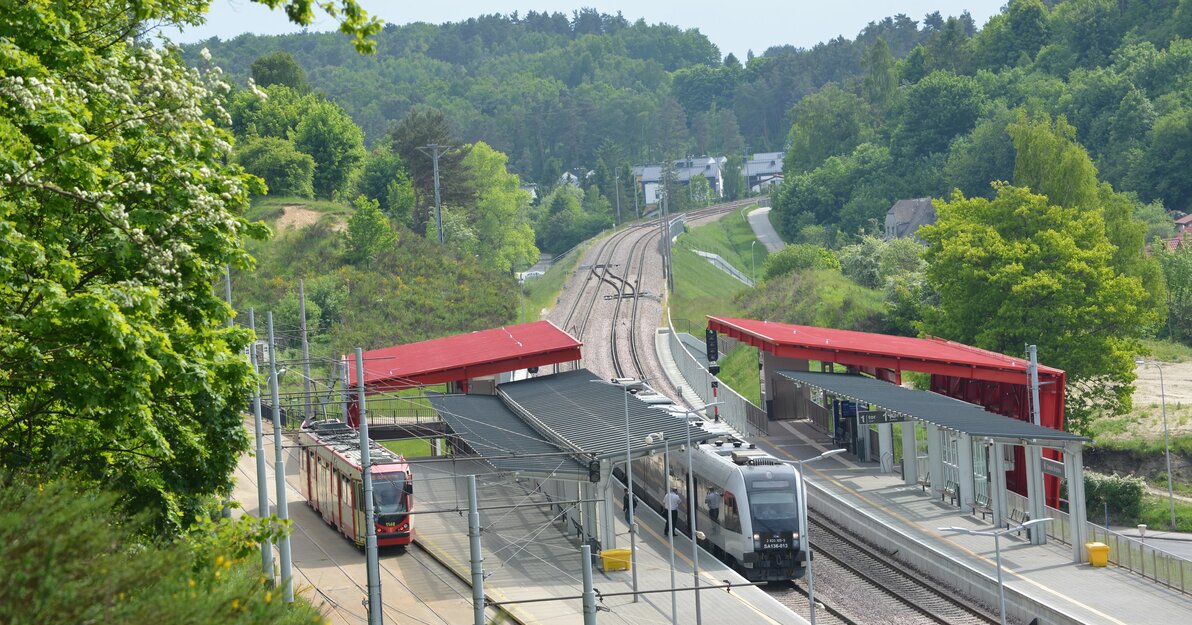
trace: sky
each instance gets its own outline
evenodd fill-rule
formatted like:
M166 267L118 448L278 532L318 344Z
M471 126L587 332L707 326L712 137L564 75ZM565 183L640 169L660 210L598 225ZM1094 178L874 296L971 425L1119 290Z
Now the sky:
M869 23L901 12L920 22L925 14L938 10L943 16L958 15L967 9L980 27L1008 0L897 0L893 1L851 0L806 1L802 0L749 0L738 3L728 0L640 0L633 2L614 0L576 0L569 2L534 0L442 0L426 2L411 2L399 0L360 0L367 11L384 21L396 24L457 22L484 14L538 11L562 12L568 15L580 7L590 7L607 14L621 13L631 22L643 17L649 23L662 22L684 28L696 28L718 46L722 56L731 52L743 60L749 49L759 55L771 46L789 44L806 48L841 35L852 39ZM212 0L207 23L181 32L165 31L168 37L177 43L191 43L214 37L229 39L243 33L278 34L302 30L289 22L281 10L272 11L249 0ZM335 23L321 14L310 30L335 30Z

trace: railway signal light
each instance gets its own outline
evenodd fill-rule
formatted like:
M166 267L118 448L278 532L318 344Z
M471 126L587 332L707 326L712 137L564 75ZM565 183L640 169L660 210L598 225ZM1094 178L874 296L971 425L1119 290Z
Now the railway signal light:
M715 363L718 359L718 338L716 330L708 328L705 335L706 343L706 352L708 363Z
M588 480L593 483L598 483L601 477L600 462L597 460L591 460L588 465Z

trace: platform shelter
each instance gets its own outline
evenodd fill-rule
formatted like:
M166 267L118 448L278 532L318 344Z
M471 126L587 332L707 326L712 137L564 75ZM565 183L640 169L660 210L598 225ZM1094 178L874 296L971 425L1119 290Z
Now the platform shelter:
M363 352L363 378L366 394L382 393L445 383L448 393L493 395L497 384L512 379L511 373L523 369L535 374L539 367L580 360L582 343L550 322L545 320L530 323L496 328L378 349ZM359 384L354 356L344 355L345 389L355 388ZM354 423L358 415L355 393L347 393L348 419Z
M932 392L979 405L990 412L1055 430L1063 430L1066 372L1042 365L1036 366L1038 406L1037 417L1032 415L1031 364L1026 360L943 339L904 337L728 317L709 316L708 327L721 335L758 348L760 357L762 399L770 420L809 418L822 429L855 436L857 455L869 460L868 427L858 427L855 414L845 418L809 401L809 395L778 372L816 369L829 372L836 364L890 383L901 384L903 372L929 373ZM1016 445L1009 453L1005 477L1008 489L1026 495L1032 480L1041 480L1048 504L1059 507L1059 476L1044 474L1044 459L1059 460L1058 450ZM875 459L888 468L893 458L890 425L877 426L878 448ZM915 476L914 462L904 465L904 475ZM933 488L944 489L947 484L936 484Z

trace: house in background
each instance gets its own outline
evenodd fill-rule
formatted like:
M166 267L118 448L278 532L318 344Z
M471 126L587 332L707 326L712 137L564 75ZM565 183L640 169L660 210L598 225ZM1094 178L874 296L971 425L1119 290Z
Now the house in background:
M1177 233L1182 233L1192 228L1192 214L1188 214L1174 220Z
M672 161L678 182L682 185L686 185L697 176L702 176L708 180L714 197L722 197L724 189L723 166L726 161L725 157L700 156ZM646 205L658 203L662 180L663 165L634 166L633 173Z
M936 214L930 197L899 200L888 210L885 220L885 239L889 239L913 237L921 226L932 224L936 222Z
M746 179L746 188L752 193L762 192L771 187L783 183L783 166L784 152L771 152L769 153L754 153L744 164L744 169L743 173Z

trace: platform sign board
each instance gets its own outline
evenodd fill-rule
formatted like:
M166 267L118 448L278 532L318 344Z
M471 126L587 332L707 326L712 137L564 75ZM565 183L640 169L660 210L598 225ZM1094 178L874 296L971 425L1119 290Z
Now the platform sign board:
M857 413L858 423L861 425L869 425L891 423L906 421L904 417L890 414L883 410L859 410Z
M1063 479L1065 478L1064 468L1064 464L1063 462L1048 458L1043 458L1042 469L1044 474L1054 476Z

